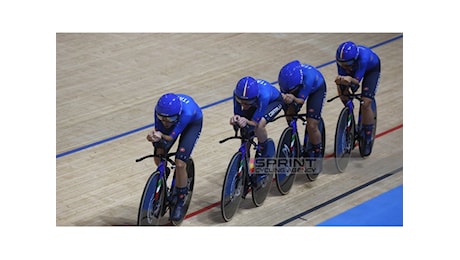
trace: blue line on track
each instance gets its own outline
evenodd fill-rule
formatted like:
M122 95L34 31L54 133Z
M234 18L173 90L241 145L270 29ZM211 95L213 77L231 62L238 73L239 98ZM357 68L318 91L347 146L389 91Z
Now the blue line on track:
M84 150L104 143L123 137L140 131L144 130L148 128L153 127L153 123L145 126L141 127L135 129L115 136L98 141L81 147L64 152L60 153L56 155L56 159L65 156ZM228 97L223 99L201 107L201 109L204 109L215 106L222 103L226 102L232 99L232 97ZM375 48L402 38L404 35L400 35L370 47L371 48ZM335 63L335 60L325 63L315 67L319 69L328 65ZM276 81L271 83L273 85L279 83Z

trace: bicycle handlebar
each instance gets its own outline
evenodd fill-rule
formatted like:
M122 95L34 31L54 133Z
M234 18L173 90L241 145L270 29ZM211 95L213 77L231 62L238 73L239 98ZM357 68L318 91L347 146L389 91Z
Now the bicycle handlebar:
M253 135L249 137L245 136L238 136L238 130L241 129L247 128L249 126L247 126L243 128L239 127L237 123L233 124L233 128L235 132L235 135L230 137L228 137L219 141L219 143L223 143L229 140L234 139L238 139L244 141L246 141L250 143L255 146L257 145L253 140L254 136Z
M342 96L348 97L355 98L359 100L361 102L362 102L361 95L362 95L361 93L357 94L353 94L355 93L351 94L346 94ZM330 102L340 97L340 95L338 95L334 97L326 101L329 102Z
M362 93L355 94L359 87L359 84L352 84L349 86L343 85L339 85L342 93L344 92L344 88L347 88L351 89L352 93L344 94L342 96L353 98L355 98L359 100L360 102L364 102L363 101L361 98ZM342 95L338 95L334 97L326 101L329 102L330 102L340 97Z
M142 157L135 160L137 162L139 162L147 158L154 157L155 157L166 160L172 164L173 165L175 165L175 162L169 158L173 156L177 153L174 152L173 153L169 153L165 155L161 154L150 154Z
M244 138L240 136L230 136L232 137L228 137L219 141L219 143L223 143L229 140L234 139L239 139L243 140Z
M281 115L276 117L271 121L273 122L281 118L291 116L291 117L299 119L303 121L304 122L306 122L306 118L307 114L305 113L303 114L296 114L288 115L290 114Z
M340 95L338 95L328 100L327 101L327 102L331 102L336 99L340 97Z

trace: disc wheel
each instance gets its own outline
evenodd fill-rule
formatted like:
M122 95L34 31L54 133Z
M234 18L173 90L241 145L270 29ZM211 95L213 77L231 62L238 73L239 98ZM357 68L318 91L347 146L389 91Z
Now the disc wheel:
M140 203L138 214L138 226L156 226L160 224L160 220L164 213L164 205L166 189L164 178L160 178L159 172L154 172L148 179L143 192Z
M224 179L222 190L221 199L221 214L223 218L226 222L230 221L238 209L241 202L244 190L245 180L248 169L247 163L245 159L246 158L242 158L242 153L237 151L233 156L228 165Z
M287 127L282 133L279 140L277 148L276 156L278 159L300 158L300 146L299 139L297 133L293 134L293 127ZM292 173L292 166L289 162L288 167L284 168L279 168L275 174L275 180L278 191L283 195L288 194L294 182L295 178L295 173Z
M335 138L334 150L336 167L339 172L344 172L347 167L354 144L355 128L355 123L353 115L349 113L349 108L345 106L342 110L338 118L336 129ZM348 127L348 117L351 116L351 123Z

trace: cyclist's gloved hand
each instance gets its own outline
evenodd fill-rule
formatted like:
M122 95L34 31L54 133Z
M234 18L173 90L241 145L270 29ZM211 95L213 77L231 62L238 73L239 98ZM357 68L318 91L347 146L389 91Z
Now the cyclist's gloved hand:
M248 122L248 119L242 116L239 115L235 115L231 117L230 122L231 125L238 124L239 127L242 128L246 126Z
M147 137L147 140L151 142L157 142L161 140L162 139L162 135L160 131L156 131L154 130L150 132L149 133Z
M239 115L235 115L231 117L230 120L230 125L235 125L238 121L240 117Z
M283 99L284 103L289 104L290 104L294 101L295 97L293 94L288 94L290 93L286 94L283 93L281 94Z
M239 117L238 121L238 125L242 128L246 127L246 126L248 123L248 119L244 117Z

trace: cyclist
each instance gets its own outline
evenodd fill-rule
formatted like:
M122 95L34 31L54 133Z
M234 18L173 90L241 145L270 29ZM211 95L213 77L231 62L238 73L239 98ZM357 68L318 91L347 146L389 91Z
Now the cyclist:
M311 158L318 158L319 163L316 164L316 173L322 172L322 160L323 148L321 132L319 129L319 123L321 118L321 114L327 90L325 80L321 72L313 66L307 64L303 64L298 60L293 60L282 67L278 76L278 82L283 98L284 104L283 109L286 115L292 115L298 114L298 113L306 102L307 122L307 129L312 147L308 150L304 152L304 157ZM287 116L288 125L293 117Z
M147 136L148 141L153 143L154 149L154 154L166 154L170 149L178 138L180 136L179 142L176 153L175 162L176 166L175 168L176 178L174 190L177 200L172 210L171 220L176 221L180 221L184 216L183 208L188 194L186 164L200 135L202 128L203 115L201 109L193 99L189 95L181 94L168 93L161 96L156 105L154 112L154 117L155 127ZM160 158L154 157L156 165L160 162Z
M340 44L336 52L336 60L338 71L338 75L335 80L338 87L338 91L342 101L345 105L347 99L344 95L349 94L349 86L354 93L359 87L360 82L362 86L362 97L363 103L361 107L363 130L361 134L364 138L364 143L363 156L369 156L372 150L372 135L375 123L373 110L371 105L376 93L379 82L381 67L380 60L377 54L373 52L370 48L360 45L358 45L351 41L347 41Z
M230 124L233 125L236 123L242 128L249 126L253 129L258 141L258 150L256 156L264 158L269 157L273 157L275 153L275 146L273 140L269 137L265 126L282 110L282 97L278 89L265 80L255 78L247 76L240 79L235 87L233 96L234 110L234 114L230 119Z

